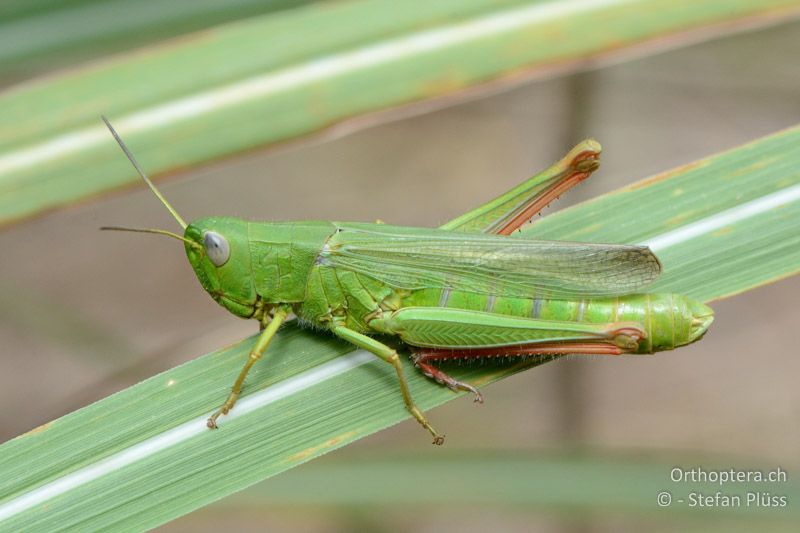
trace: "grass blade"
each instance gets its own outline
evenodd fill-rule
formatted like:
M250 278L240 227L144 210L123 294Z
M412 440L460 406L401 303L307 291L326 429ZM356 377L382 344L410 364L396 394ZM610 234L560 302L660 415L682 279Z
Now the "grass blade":
M116 0L48 0L33 2L26 0L5 0L0 21L0 69L4 74L0 84L12 84L39 74L126 50L245 17L278 11L308 3L312 0L230 0L224 3L192 0L176 0L166 3L155 0L143 0L133 3Z
M567 0L556 2L517 0L408 0L404 2L370 1L321 3L225 25L182 39L5 92L0 98L4 127L0 129L0 225L132 183L136 180L97 118L106 113L151 174L155 176L312 133L349 118L401 104L429 99L521 72L565 65L690 30L757 17L777 17L798 12L798 0L708 0L680 10L673 0Z

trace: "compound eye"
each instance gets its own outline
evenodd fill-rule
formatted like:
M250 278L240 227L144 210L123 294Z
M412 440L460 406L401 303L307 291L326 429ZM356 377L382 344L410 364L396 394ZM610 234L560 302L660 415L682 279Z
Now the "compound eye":
M204 245L206 253L211 262L217 267L223 266L228 260L230 256L230 248L226 239L221 235L212 231L204 233Z

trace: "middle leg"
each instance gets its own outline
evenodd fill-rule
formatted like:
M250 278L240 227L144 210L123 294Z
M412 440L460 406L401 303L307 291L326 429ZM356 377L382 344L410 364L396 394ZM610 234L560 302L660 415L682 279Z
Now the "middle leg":
M437 433L427 420L425 416L412 399L399 356L395 350L374 339L343 326L338 326L333 328L333 333L339 337L361 348L368 350L393 366L397 374L404 401L407 409L422 426L429 431L434 438L433 444L440 445L444 443L444 436Z

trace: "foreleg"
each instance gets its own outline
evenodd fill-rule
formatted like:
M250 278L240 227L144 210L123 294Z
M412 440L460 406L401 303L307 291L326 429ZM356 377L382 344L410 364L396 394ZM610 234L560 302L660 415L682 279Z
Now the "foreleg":
M225 402L207 421L207 426L214 430L217 426L216 421L220 416L228 413L234 406L240 395L245 378L256 361L260 359L279 328L288 316L290 310L288 306L281 306L277 308L271 321L262 331L249 355L248 359L236 380Z

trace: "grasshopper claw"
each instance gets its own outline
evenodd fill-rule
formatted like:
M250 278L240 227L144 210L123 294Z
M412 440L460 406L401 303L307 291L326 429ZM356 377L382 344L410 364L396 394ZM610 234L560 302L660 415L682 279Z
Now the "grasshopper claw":
M480 391L473 387L472 391L475 395L475 397L473 401L475 403L483 404L484 402L483 396L480 392Z

